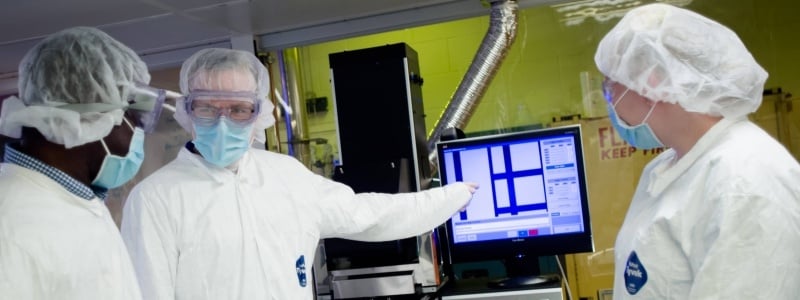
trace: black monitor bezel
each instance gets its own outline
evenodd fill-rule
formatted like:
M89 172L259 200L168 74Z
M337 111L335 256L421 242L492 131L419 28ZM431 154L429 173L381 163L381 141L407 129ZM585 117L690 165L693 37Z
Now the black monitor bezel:
M439 142L436 147L439 172L438 176L442 185L449 184L445 180L443 173L446 167L443 157L444 148L471 146L479 144L545 137L559 135L569 135L574 137L576 149L576 164L578 169L582 211L585 230L581 233L565 234L496 240L457 244L453 242L453 231L451 219L446 220L446 240L449 260L451 264L480 261L501 260L517 257L529 257L593 252L594 248L588 196L583 148L582 134L580 124L560 127L548 128L482 136Z

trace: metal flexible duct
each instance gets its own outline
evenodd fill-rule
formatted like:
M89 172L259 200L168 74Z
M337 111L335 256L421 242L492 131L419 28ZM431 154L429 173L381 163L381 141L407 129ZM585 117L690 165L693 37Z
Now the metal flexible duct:
M287 138L289 154L295 157L308 168L311 169L311 160L310 143L307 120L306 109L304 104L302 95L303 87L302 77L300 73L302 69L300 62L301 61L299 48L294 48L286 49L279 53L280 60L282 63L281 68L282 86L284 90L285 99L288 103L292 111L292 115L286 115ZM293 122L290 118L294 118Z
M438 120L433 130L430 134L427 144L429 152L429 158L432 168L438 168L436 158L436 144L440 139L444 130L448 128L456 128L463 129L469 120L492 79L515 39L516 35L518 5L516 0L491 1L490 26L467 72L446 108Z

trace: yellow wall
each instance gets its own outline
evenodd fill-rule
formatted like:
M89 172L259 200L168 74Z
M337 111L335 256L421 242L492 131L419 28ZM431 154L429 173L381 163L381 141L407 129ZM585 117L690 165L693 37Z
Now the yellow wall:
M595 79L595 90L599 88L593 56L597 44L604 34L617 22L618 18L602 21L588 19L577 25L567 25L555 7L541 6L520 11L517 39L465 130L471 132L537 124L548 125L553 117L584 113L580 75L584 71ZM466 71L488 27L488 16L479 17L302 47L303 77L307 95L332 99L329 78L328 54L338 52L401 42L405 42L418 52L421 72L424 79L423 94L427 131L431 130ZM568 268L574 298L591 297L596 299L598 290L612 288L613 275L613 245L642 167L654 156L638 151L627 157L603 158L604 151L621 151L627 147L613 144L604 128L609 128L607 118L592 118L581 121L586 135L585 146L593 228L595 235L596 253L567 256ZM717 20L737 32L759 62L770 73L767 88L781 87L785 93L800 93L800 41L796 38L800 28L800 22L795 16L800 4L791 0L758 1L754 0L688 0L671 2L692 2L687 7ZM312 137L324 137L336 145L333 111L331 102L328 112L310 116L309 125ZM796 153L800 150L800 102L789 101L798 105L787 114L791 118L786 122Z
M600 35L609 29L611 24L588 23L574 27L560 26L553 8L523 9L519 15L517 38L470 121L465 131L479 131L518 126L546 123L556 116L582 113L581 94L579 75L580 71L594 71L592 56ZM401 42L405 42L418 52L421 72L424 79L423 96L427 130L431 131L468 68L488 28L488 16L479 17L308 46L302 49L305 72L303 78L309 94L332 98L329 77L328 54ZM326 113L317 114L308 118L312 133L332 134L335 127L332 110Z
M567 26L564 21L565 15L549 5L520 10L517 38L465 130L479 131L551 122L551 117L583 113L580 72L588 72L597 75L592 56L599 40L618 20L599 21L590 18L578 25ZM329 97L329 112L310 115L309 126L312 137L325 137L335 143L335 128L332 107L328 54L401 42L405 42L418 52L422 76L425 80L423 92L427 131L431 130L464 75L488 27L488 15L467 19L341 40L302 47L303 77L306 97ZM800 4L790 0L757 1L753 0L694 0L687 7L718 20L738 33L757 59L771 73L766 87L782 87L784 91L800 91L800 77L794 75L800 64L800 41L795 38L800 21L791 14L799 8Z

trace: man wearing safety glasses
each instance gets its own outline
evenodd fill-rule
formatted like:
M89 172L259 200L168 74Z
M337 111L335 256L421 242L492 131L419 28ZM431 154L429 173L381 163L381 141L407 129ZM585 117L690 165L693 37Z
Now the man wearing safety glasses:
M312 265L319 238L337 237L365 241L395 240L421 234L439 225L468 203L477 186L470 183L458 183L417 193L395 194L356 194L349 187L313 173L291 156L251 148L252 141L265 142L264 130L274 124L273 105L267 98L269 83L267 71L251 53L227 49L206 49L195 54L182 65L180 82L181 92L187 96L178 101L175 118L193 137L176 159L138 184L130 194L123 211L122 234L133 260L145 299L313 299L312 282L307 266Z
M155 126L164 98L164 92L147 87L150 77L145 64L132 50L97 29L78 27L61 31L46 38L31 49L21 61L19 71L19 96L4 100L0 118L0 134L21 140L5 146L4 163L0 165L0 299L140 299L141 295L129 256L113 220L103 201L108 190L124 184L136 174L143 160L144 134Z

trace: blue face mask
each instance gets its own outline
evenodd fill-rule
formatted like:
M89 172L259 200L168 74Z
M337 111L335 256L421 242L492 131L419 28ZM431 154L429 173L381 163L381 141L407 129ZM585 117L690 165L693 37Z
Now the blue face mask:
M611 122L620 137L633 147L644 150L657 148L665 146L656 136L649 125L646 122L656 106L654 104L640 125L633 126L629 125L619 117L615 110L615 106L619 104L628 91L627 89L617 100L616 104L611 105L607 105L607 108Z
M221 167L226 167L238 161L250 147L252 124L247 126L242 126L235 124L222 116L214 125L202 125L194 124L195 138L193 142L198 152L202 155L205 160L214 165Z
M144 159L144 144L145 132L140 128L134 128L124 119L126 124L133 129L133 135L129 145L129 149L127 155L123 157L111 154L105 142L101 139L101 143L105 149L107 153L103 161L100 169L96 177L91 184L98 187L109 189L115 188L120 186L132 179L137 173Z

